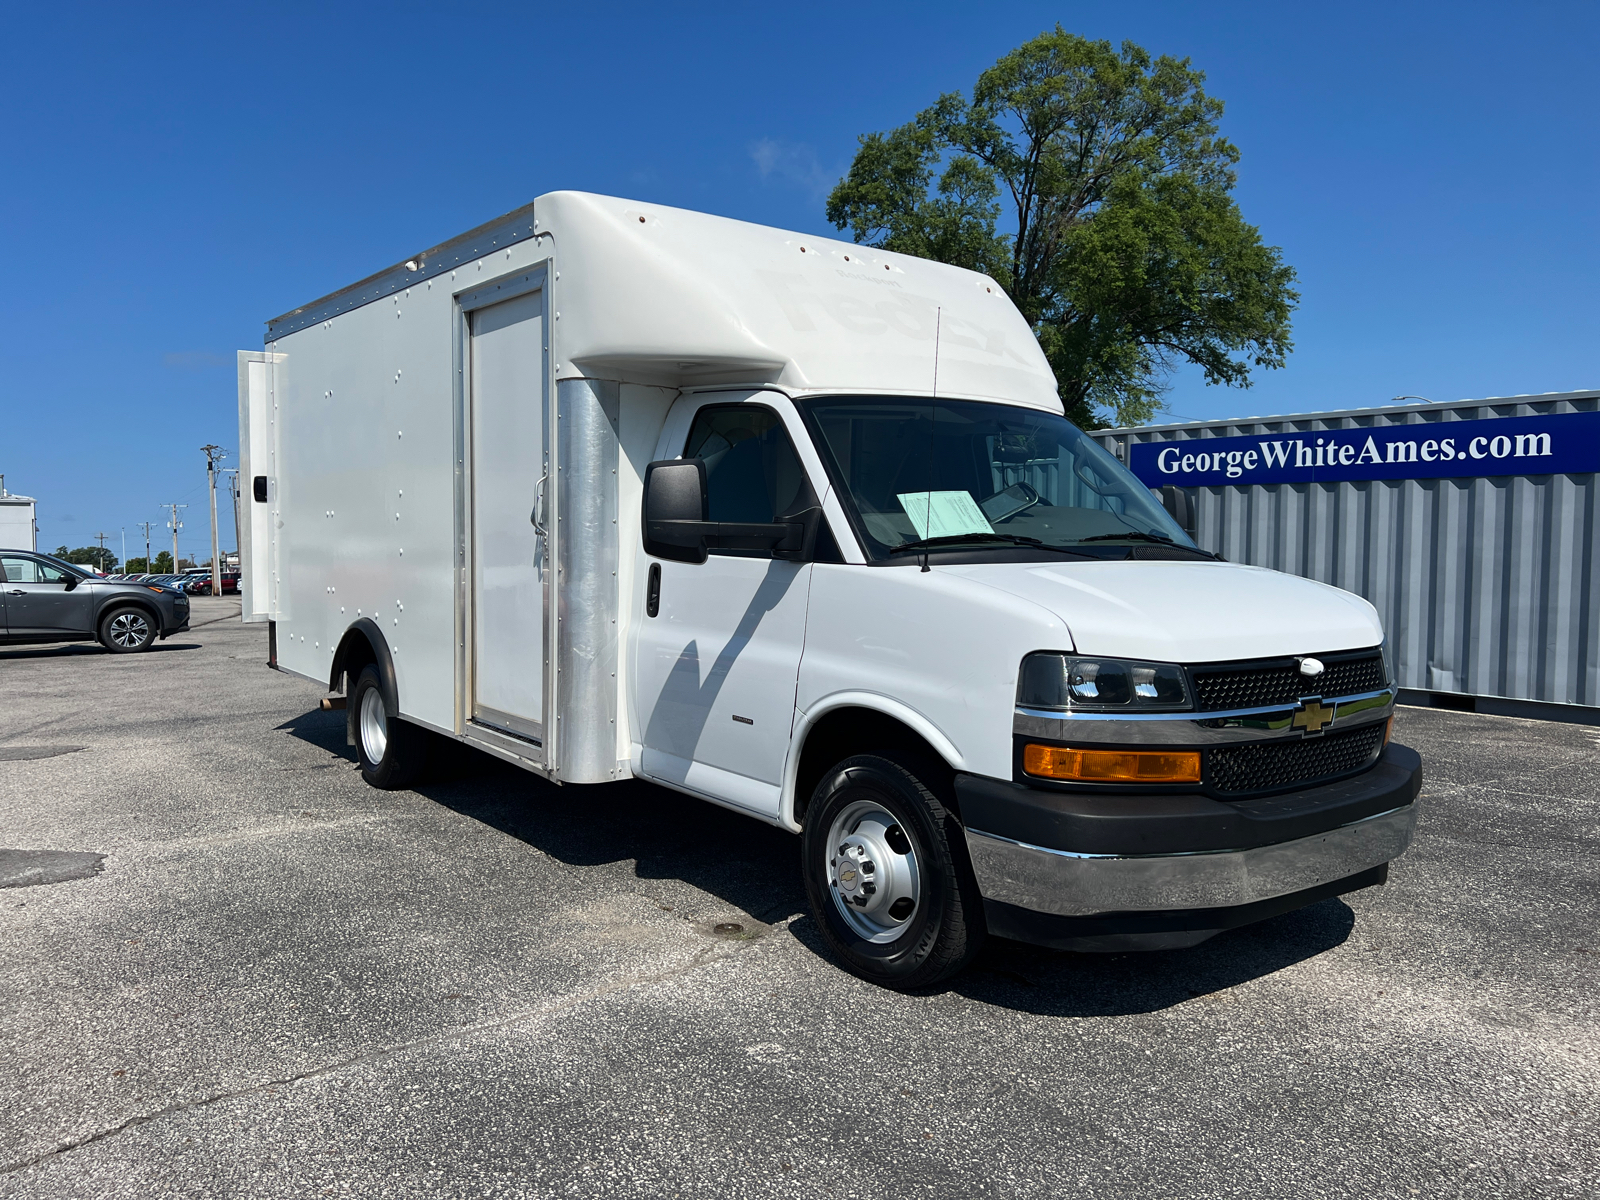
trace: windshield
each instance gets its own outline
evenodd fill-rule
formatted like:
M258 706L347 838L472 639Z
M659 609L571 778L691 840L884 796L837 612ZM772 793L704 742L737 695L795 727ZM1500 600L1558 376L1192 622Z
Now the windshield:
M800 405L870 558L884 559L928 545L975 550L1016 546L1089 552L1103 546L1125 557L1128 547L1151 540L1192 549L1194 545L1151 493L1101 446L1060 415L989 402L881 397L824 397Z

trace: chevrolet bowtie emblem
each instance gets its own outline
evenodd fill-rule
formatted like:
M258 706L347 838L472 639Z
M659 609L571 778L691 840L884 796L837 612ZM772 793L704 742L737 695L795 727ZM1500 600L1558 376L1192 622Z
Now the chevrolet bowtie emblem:
M1303 730L1307 734L1316 734L1335 719L1336 705L1324 706L1318 698L1303 702L1294 712L1291 723L1291 728Z

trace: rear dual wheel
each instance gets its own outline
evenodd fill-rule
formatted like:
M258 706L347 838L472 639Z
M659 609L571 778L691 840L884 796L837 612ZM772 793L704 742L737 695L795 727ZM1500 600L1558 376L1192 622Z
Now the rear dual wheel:
M370 785L387 790L405 789L418 780L427 765L432 736L428 731L393 714L376 666L367 665L359 674L348 701L362 775Z
M964 831L934 789L940 775L932 765L910 756L862 755L841 762L821 781L806 815L802 843L803 873L812 911L831 949L851 971L873 982L900 990L926 986L959 972L979 950L985 935L982 902L967 859Z

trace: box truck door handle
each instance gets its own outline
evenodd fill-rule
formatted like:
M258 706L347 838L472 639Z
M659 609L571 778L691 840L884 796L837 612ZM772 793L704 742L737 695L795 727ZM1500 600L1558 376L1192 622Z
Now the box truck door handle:
M530 521L539 537L546 537L546 531L544 526L543 515L547 474L540 476L537 486L535 506L530 513Z
M657 616L659 611L661 572L660 563L652 563L648 574L647 591L647 616L653 618Z

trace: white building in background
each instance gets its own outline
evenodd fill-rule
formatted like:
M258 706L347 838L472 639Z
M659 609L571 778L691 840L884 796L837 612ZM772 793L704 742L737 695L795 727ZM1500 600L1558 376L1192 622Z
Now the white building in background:
M0 474L0 548L36 550L36 501L30 497L13 495L6 491L4 484L4 476Z

